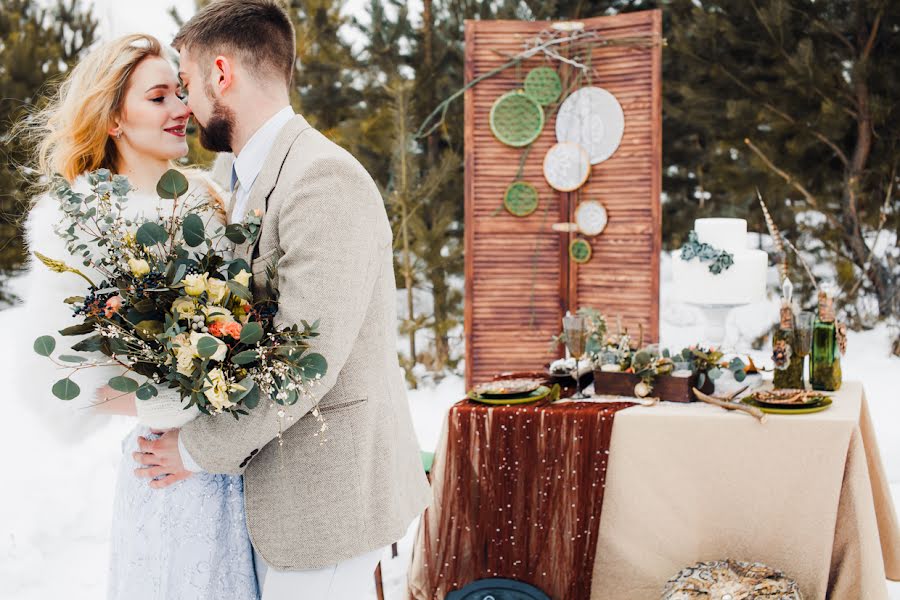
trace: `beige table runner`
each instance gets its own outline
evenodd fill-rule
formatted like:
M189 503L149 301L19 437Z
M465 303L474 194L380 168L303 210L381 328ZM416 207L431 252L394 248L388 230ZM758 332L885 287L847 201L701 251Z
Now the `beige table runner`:
M780 569L799 582L805 599L887 600L885 577L900 579L900 533L861 384L849 381L834 397L833 407L819 414L790 416L770 415L765 426L744 414L729 413L704 404L678 405L663 403L654 407L635 407L619 412L614 427L591 594L591 600L644 600L657 598L666 580L681 568L698 561L728 558L762 562Z

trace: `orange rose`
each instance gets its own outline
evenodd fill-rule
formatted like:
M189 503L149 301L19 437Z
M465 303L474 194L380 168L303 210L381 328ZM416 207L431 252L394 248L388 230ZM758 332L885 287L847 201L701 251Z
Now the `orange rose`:
M111 297L106 301L105 306L105 314L106 318L111 318L113 314L118 313L120 309L122 304L122 300L120 296L116 295Z
M226 324L222 321L215 321L208 326L208 330L211 335L218 338L222 338L226 333Z
M242 329L242 325L234 320L229 322L225 323L223 327L224 333L234 339L240 339Z

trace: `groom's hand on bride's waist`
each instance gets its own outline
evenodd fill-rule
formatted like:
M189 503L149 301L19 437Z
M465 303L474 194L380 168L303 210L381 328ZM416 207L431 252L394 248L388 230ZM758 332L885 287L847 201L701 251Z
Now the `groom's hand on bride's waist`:
M164 432L160 438L153 440L142 437L138 437L139 452L133 453L134 460L141 466L134 471L137 476L151 479L149 485L153 488L164 488L189 477L194 473L184 468L178 446L179 429Z

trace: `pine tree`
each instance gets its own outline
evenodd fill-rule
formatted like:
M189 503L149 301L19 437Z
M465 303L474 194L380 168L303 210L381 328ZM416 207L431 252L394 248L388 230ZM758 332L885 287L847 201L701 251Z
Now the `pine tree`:
M30 196L28 169L31 159L29 147L21 137L13 134L11 127L26 117L42 102L42 93L48 83L59 79L73 65L84 50L94 41L97 24L91 14L82 10L78 0L59 0L52 6L36 0L5 0L0 7L0 141L2 145L2 160L0 164L0 302L11 300L2 286L4 279L19 269L25 258L21 234L21 226Z

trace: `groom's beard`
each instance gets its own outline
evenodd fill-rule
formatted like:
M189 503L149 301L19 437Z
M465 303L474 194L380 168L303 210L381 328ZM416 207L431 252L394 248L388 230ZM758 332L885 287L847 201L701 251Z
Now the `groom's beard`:
M221 104L217 98L213 100L212 114L205 127L198 122L199 134L199 141L204 148L216 152L232 152L232 137L234 126L234 114L231 109Z

